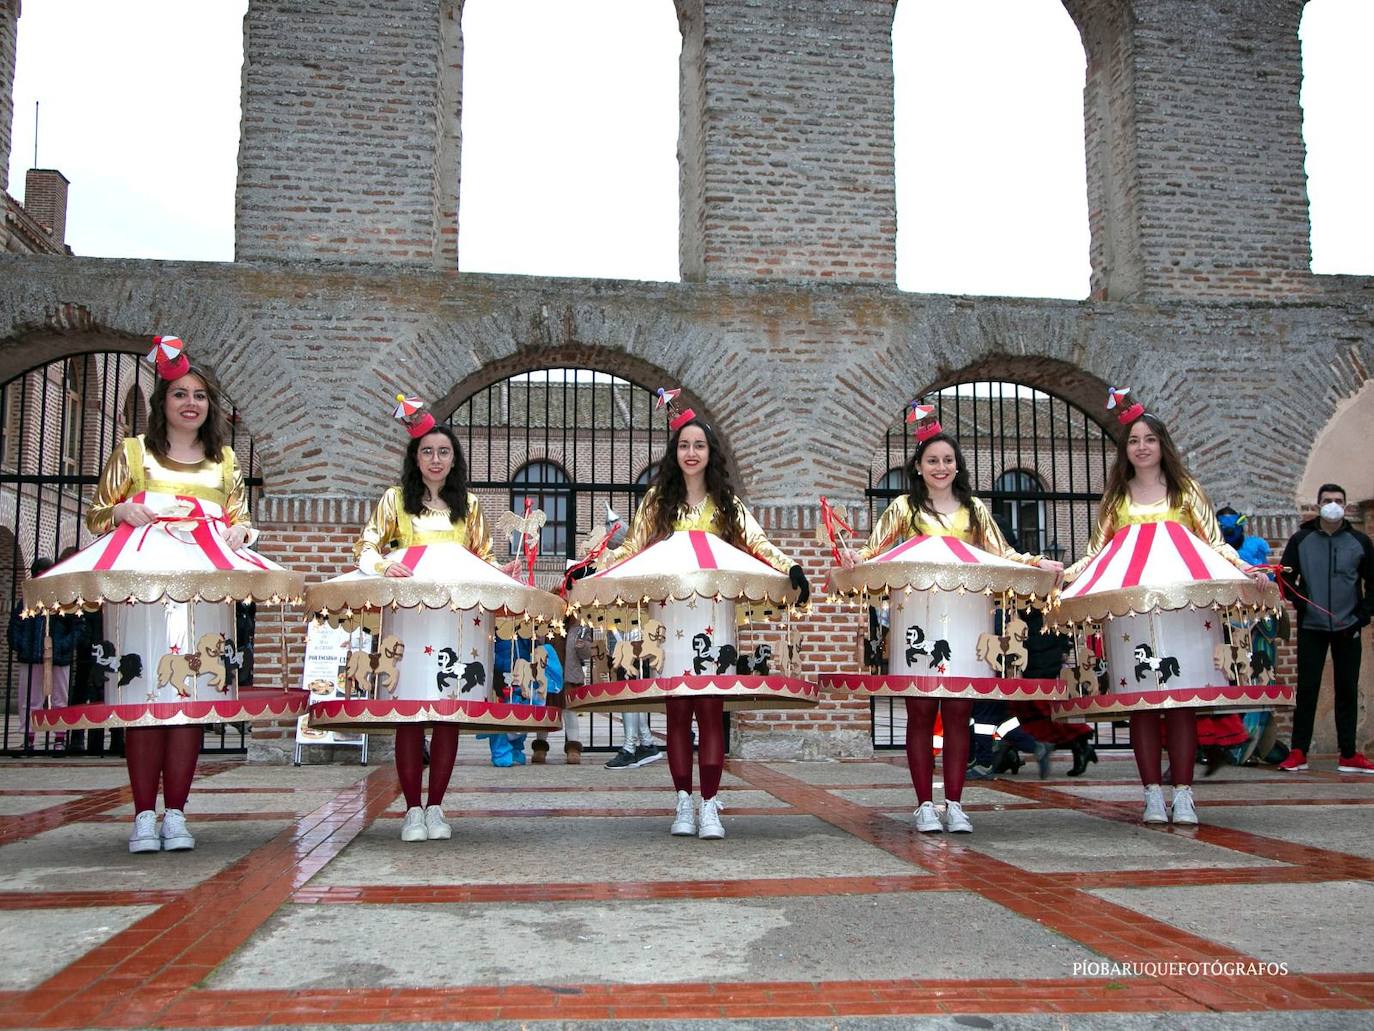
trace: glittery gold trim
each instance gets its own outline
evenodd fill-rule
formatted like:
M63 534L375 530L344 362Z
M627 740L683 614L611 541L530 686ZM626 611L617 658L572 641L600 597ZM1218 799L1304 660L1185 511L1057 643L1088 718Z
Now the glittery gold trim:
M725 601L770 602L781 608L796 600L797 594L786 575L775 572L748 573L725 570L696 570L687 572L676 571L650 575L589 577L576 581L569 595L569 603L580 606L632 606L638 603L660 603L698 597Z
M480 609L500 614L523 615L552 622L563 619L564 604L556 595L515 582L475 585L470 582L444 583L412 577L377 577L329 581L311 586L304 592L307 612L402 608L455 609L459 610Z
M1212 580L1104 591L1067 599L1061 597L1046 619L1055 624L1077 623L1159 611L1172 611L1189 608L1205 608L1239 606L1252 609L1275 610L1281 605L1278 587L1271 582L1261 586L1248 579Z
M962 588L967 592L1009 592L1021 596L1045 597L1052 591L1055 583L1054 571L1019 565L1010 566L982 564L915 562L870 562L859 563L851 569L834 569L831 574L832 589L837 593L856 594L861 592L878 593L904 589L956 591Z
M153 603L169 600L179 602L199 601L210 602L250 600L296 604L304 592L304 575L283 570L135 571L124 569L50 574L26 581L22 587L26 609L39 612L69 611L102 603Z

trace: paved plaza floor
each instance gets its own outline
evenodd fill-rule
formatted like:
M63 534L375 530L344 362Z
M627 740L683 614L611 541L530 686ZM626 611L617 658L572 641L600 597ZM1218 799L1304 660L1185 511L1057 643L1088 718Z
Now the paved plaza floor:
M921 1028L1374 1027L1374 778L1338 774L1320 758L1306 775L1231 768L1196 785L1203 825L1195 829L1141 827L1134 767L1128 756L1106 757L1084 779L1066 779L1066 752L1043 783L1030 771L965 790L973 836L918 836L911 826L912 793L901 755L844 763L729 762L723 790L727 840L669 837L671 793L666 763L608 772L596 754L565 767L557 739L548 766L493 770L481 743L465 738L446 808L455 828L451 842L401 843L402 804L391 765L263 766L206 758L187 809L199 845L192 853L127 854L130 796L119 761L36 759L0 762L0 1027L417 1027L479 1022L610 1027Z

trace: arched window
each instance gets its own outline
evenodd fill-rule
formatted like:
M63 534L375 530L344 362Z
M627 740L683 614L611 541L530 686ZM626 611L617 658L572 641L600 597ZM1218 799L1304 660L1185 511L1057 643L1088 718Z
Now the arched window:
M945 293L1083 298L1090 292L1089 233L1083 104L1086 58L1080 35L1060 0L968 0L955 4L926 0L903 0L896 7L892 31L898 286L904 290Z
M85 379L77 359L70 359L64 364L61 421L61 473L67 477L80 474L83 457L84 403L83 388Z
M1030 472L1018 469L1005 472L995 480L990 498L993 515L1002 517L1012 528L1011 545L1021 551L1041 554L1046 552L1044 486L1038 477Z
M535 461L524 465L514 474L511 495L511 509L518 515L524 512L526 501L531 500L534 508L546 513L546 522L541 532L540 555L574 557L570 532L569 505L572 493L570 480L560 467L551 462ZM518 542L513 537L510 544L512 554L519 554Z

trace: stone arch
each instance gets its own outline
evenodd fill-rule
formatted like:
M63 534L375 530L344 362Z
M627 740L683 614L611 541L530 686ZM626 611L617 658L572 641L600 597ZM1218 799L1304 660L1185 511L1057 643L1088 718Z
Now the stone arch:
M1374 425L1374 379L1369 379L1354 393L1338 403L1334 412L1317 434L1308 455L1302 476L1296 488L1296 502L1301 506L1309 506L1315 501L1317 490L1322 483L1335 482L1345 487L1349 503L1356 504L1374 499L1374 449L1369 448L1369 428Z

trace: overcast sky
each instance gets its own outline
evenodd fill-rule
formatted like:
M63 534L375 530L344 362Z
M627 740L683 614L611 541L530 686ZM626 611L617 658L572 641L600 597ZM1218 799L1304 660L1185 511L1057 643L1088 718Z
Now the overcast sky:
M466 0L460 268L473 271L676 280L677 276L677 95L680 40L671 0ZM1082 131L1083 49L1060 0L900 0L895 19L899 287L916 291L1074 297L1086 296L1088 238ZM10 192L22 197L24 171L32 164L34 100L41 100L38 164L61 169L72 182L67 237L77 254L231 261L244 0L25 0L20 21ZM1374 135L1368 131L1374 100L1374 1L1310 0L1303 21L1304 115L1315 271L1374 275Z

